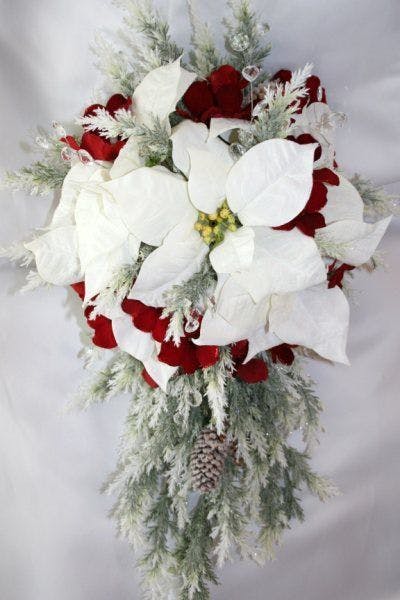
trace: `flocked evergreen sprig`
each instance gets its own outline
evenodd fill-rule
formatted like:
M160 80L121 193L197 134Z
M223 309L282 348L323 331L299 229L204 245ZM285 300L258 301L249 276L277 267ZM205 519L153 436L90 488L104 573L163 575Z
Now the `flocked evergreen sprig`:
M313 392L311 383L302 374L297 364L291 367L277 366L269 362L270 375L267 382L249 386L234 377L224 361L219 362L220 377L226 379L226 393L229 398L224 417L224 436L229 440L235 440L235 453L227 453L219 481L207 494L200 494L194 490L191 458L207 428L213 428L213 408L207 395L210 374L198 372L193 376L182 375L171 380L167 395L159 389L152 391L138 375L142 365L120 351L116 358L87 389L85 408L93 402L102 402L125 389L132 395L125 434L122 442L118 467L103 489L118 498L112 512L121 535L126 537L140 556L139 562L144 574L144 597L161 599L171 597L205 600L210 597L209 584L217 581L215 569L238 553L259 563L270 557L292 519L304 517L298 496L303 487L324 500L336 491L330 483L313 472L309 464L307 449L318 433L321 404ZM305 446L303 451L290 444L291 434L297 430L302 432ZM174 588L176 595L168 596Z

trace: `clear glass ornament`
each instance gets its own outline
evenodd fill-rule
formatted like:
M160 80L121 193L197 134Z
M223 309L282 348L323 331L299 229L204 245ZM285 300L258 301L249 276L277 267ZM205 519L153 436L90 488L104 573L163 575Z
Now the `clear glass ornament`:
M317 92L317 98L318 102L321 102L323 98L323 95L324 91L322 86L319 86Z
M53 121L52 126L55 131L55 134L59 137L61 138L66 137L67 134L65 129L61 124L56 121Z
M71 161L74 157L76 154L76 153L73 149L68 146L64 146L61 150L60 156L61 154L61 159L65 162L71 162Z
M187 321L185 327L185 332L190 334L193 333L199 329L200 323L197 317L198 316L192 315Z
M243 146L246 148L248 148L254 145L254 136L252 132L244 130L240 130L239 134L238 135L239 145Z
M242 74L245 79L249 82L252 83L257 79L260 74L261 70L258 66L254 65L248 65L242 70Z
M246 152L246 148L241 144L237 143L234 143L230 145L229 151L231 155L234 159L238 159L243 156Z
M230 43L231 48L236 52L243 52L249 48L250 42L248 35L243 33L239 33L235 35L234 35Z
M197 390L195 390L192 395L192 396L189 401L189 403L192 407L196 407L200 406L203 400L203 397L201 393Z
M85 165L91 164L94 160L92 156L86 150L82 150L82 149L78 151L78 157L81 163Z
M46 150L50 148L50 144L48 140L45 136L40 136L40 135L36 137L35 141L38 146Z

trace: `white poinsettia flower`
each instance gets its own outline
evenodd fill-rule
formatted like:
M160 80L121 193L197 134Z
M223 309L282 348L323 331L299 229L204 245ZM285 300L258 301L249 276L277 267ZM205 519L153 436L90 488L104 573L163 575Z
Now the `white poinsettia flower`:
M334 147L334 137L337 120L338 115L331 110L327 104L319 102L314 102L303 109L301 113L292 115L294 122L291 127L291 133L296 137L302 134L309 134L320 144L322 152L321 156L315 164L316 169L324 167L333 168L335 152Z
M155 118L169 129L169 116L175 109L177 104L189 87L196 79L197 75L181 67L181 57L173 62L155 69L148 73L134 91L132 99L132 110L137 124L153 127ZM112 166L110 173L112 179L120 177L136 169L144 166L144 159L140 156L137 136L133 135L129 139Z
M344 177L340 176L340 186L330 186L328 192L328 202L322 210L327 226L319 230L316 235L316 241L327 255L344 263L357 267L367 262L375 252L391 220L391 216L374 223L367 223L363 221L364 204L356 188Z
M82 273L78 250L78 238L75 221L75 212L77 201L83 186L89 182L102 167L94 163L84 165L78 162L72 166L63 183L60 200L47 231L30 242L25 244L26 248L34 254L37 270L43 280L54 285L67 285L79 281L82 277Z
M102 193L101 184L109 180L109 171L105 169L99 169L81 191L76 202L75 217L78 246L78 253L82 271L85 281L85 301L87 302L108 286L113 276L124 266L134 263L137 259L141 242L127 228L120 214L120 210L112 198Z
M199 212L214 214L225 200L245 226L227 234L224 241L209 255L217 273L235 273L256 294L254 282L260 275L270 283L264 283L261 295L268 295L271 291L286 292L316 284L325 279L325 268L313 240L298 232L278 232L270 229L292 220L306 205L311 192L313 163L313 144L308 147L281 140L270 140L255 147L235 163L229 153L229 146L220 139L210 137L206 125L185 121L175 128L172 135L173 159L177 168L187 177L188 181L163 169L139 169L104 186L120 205L129 230L146 243L162 247L146 259L130 296L155 306L163 306L163 293L173 285L187 279L195 272L207 249L194 227ZM274 283L268 273L272 267L262 269L262 262L267 260L275 267ZM178 230L167 237L177 223L185 223Z

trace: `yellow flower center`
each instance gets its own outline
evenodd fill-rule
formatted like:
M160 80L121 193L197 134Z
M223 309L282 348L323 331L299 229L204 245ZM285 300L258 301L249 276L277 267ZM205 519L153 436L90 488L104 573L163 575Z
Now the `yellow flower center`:
M207 214L199 211L198 219L195 225L195 230L199 232L204 242L209 245L217 245L223 241L226 231L235 231L241 226L239 222L231 211L225 199L223 203L215 213Z

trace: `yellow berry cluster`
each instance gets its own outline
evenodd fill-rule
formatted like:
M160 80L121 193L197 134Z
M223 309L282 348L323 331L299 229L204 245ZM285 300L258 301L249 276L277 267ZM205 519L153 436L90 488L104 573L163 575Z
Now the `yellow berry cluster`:
M200 212L195 227L202 237L204 242L209 245L219 244L224 239L225 231L236 231L239 225L240 225L235 216L231 211L226 201L225 200L217 212L210 214Z

